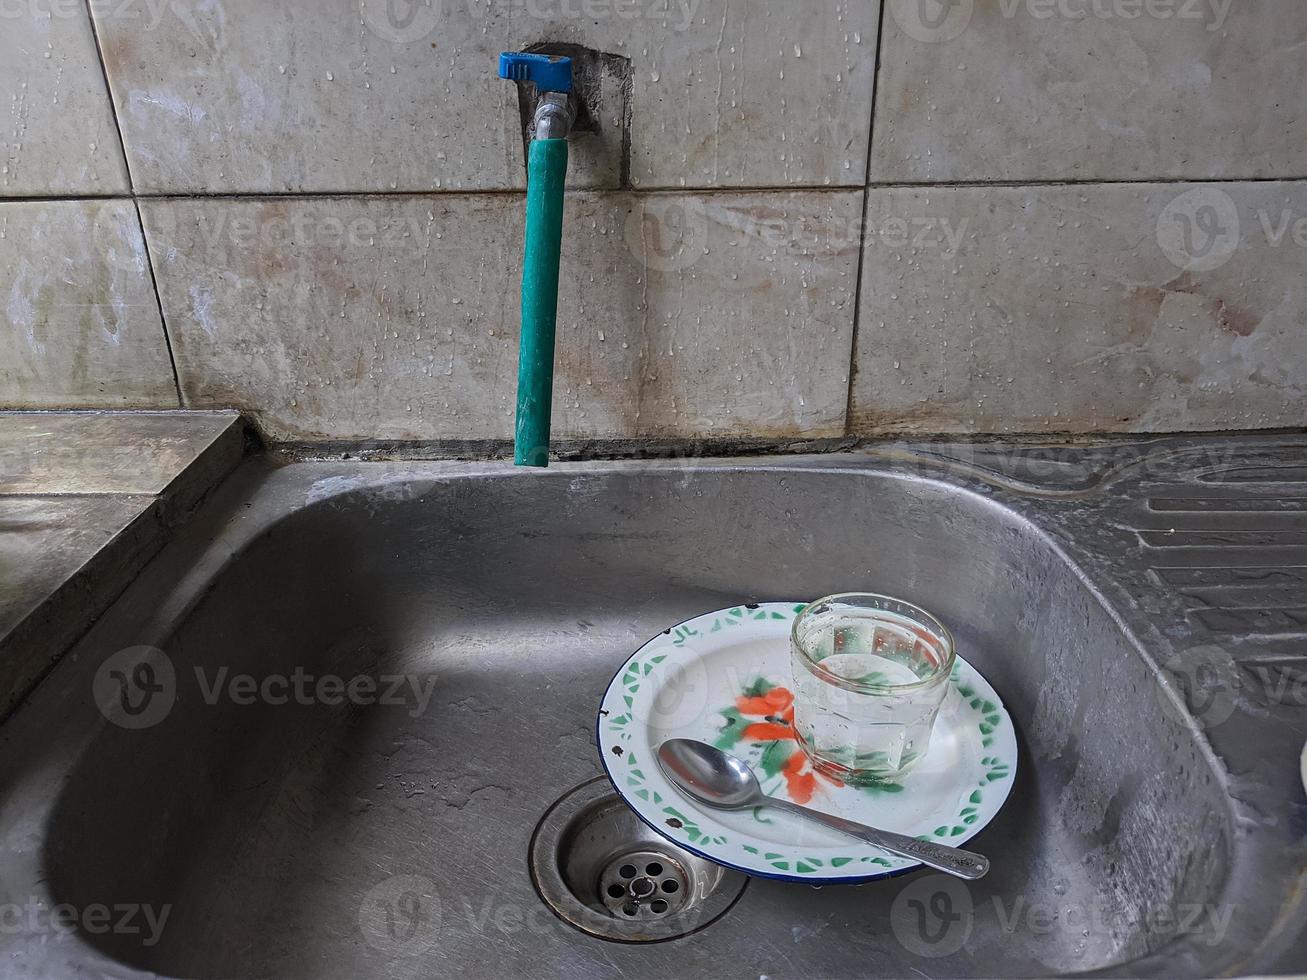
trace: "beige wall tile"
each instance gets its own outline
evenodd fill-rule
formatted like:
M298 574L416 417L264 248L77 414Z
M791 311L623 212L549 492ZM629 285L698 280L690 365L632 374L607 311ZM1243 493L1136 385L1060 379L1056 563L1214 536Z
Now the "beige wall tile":
M417 191L521 188L525 181L515 88L495 76L497 53L545 40L580 44L631 59L630 179L641 188L671 187L860 184L864 175L879 4L815 5L799 0L759 4L736 0L468 0L408 8L413 19L392 24L387 0L284 0L227 0L203 6L172 4L147 31L121 17L97 16L137 188L148 192ZM613 187L620 173L622 143L613 84L602 137L581 136L573 150L573 182L579 186Z
M511 437L516 377L523 200L508 194L296 200L149 201L142 204L188 405L248 407L276 438L474 439ZM554 429L558 437L833 435L843 431L856 269L859 192L690 195L576 194L568 197L560 300Z
M85 5L79 0L53 0L46 2L23 2L0 5L0 164L0 197L76 194L126 194L129 188L117 132Z
M873 189L869 196L853 401L856 431L961 432L1137 430L1164 431L1307 425L1307 279L1307 182L1214 185L1123 184L1073 187Z
M152 30L142 30L122 19L96 16L137 189L149 192L260 192L504 188L522 183L509 158L508 135L517 129L517 105L509 84L498 79L488 50L498 39L484 34L475 18L439 15L438 26L407 43L393 43L382 36L361 14L360 0L223 1L209 4L173 4L164 9ZM372 0L379 12L387 7L385 0Z
M946 6L932 0L887 0L870 173L874 181L1117 179L1299 177L1307 174L1307 143L1300 134L1304 46L1307 42L1307 4L1294 0L966 0ZM923 20L923 13L941 15L938 21Z
M177 407L176 389L135 209L129 200L22 202L0 203L0 407Z
M666 21L622 22L607 19L581 33L595 33L593 44L630 56L634 77L631 178L638 187L820 185L853 186L864 182L879 18L879 0L834 4L795 0L770 0L766 4L739 0L643 0L636 9L657 10L670 6L675 13Z

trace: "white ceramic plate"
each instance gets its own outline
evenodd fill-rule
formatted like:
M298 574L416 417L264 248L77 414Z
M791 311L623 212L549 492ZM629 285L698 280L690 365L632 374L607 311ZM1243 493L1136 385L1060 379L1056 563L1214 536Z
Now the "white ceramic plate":
M777 602L736 607L699 616L672 628L642 646L617 672L605 693L597 720L598 744L605 769L617 790L645 823L676 844L717 863L757 876L812 883L843 883L887 877L920 866L917 861L894 856L803 819L769 809L722 811L700 806L673 789L660 770L654 753L664 739L683 736L713 743L748 761L767 793L889 830L959 846L987 826L1005 802L1016 774L1017 748L1012 722L996 693L977 671L958 656L926 757L902 780L869 787L845 786L815 773L793 737L789 628L804 603Z

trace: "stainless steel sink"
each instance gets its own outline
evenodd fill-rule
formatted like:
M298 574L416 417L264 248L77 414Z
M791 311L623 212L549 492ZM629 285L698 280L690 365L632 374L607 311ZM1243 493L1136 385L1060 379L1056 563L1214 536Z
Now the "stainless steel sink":
M1289 499L1280 474L1239 481L1210 476L1241 451L1260 466L1302 454L1300 443L1267 441L1209 458L1201 442L1156 441L1118 458L1095 449L1058 458L1032 477L1029 455L992 449L964 460L946 447L769 460L589 463L525 473L500 464L249 461L210 501L0 732L0 973L16 976L128 975L137 970L177 976L987 976L1080 973L1183 975L1273 972L1307 964L1302 886L1307 805L1295 772L1304 708L1238 698L1227 718L1205 728L1176 682L1224 641L1194 617L1149 536L1176 527L1219 536L1216 517L1249 509L1205 503L1159 509L1157 500ZM932 610L955 629L960 649L1001 691L1019 730L1022 764L1007 808L972 844L995 860L989 877L966 886L919 873L859 886L812 888L754 879L722 917L682 940L626 945L588 936L554 915L536 895L526 858L534 829L557 799L601 772L593 743L594 710L615 666L649 636L688 616L742 601L803 598L857 588L899 594ZM1262 525L1293 530L1307 514L1268 503ZM1293 552L1272 569L1307 565Z

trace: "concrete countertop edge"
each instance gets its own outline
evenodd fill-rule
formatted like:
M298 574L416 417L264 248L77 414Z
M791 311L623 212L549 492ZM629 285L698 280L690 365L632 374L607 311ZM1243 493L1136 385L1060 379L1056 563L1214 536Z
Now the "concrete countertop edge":
M185 523L216 486L235 469L250 447L250 427L238 412L184 411L161 412L95 412L84 415L192 416L210 421L217 415L227 415L227 424L196 452L157 494L91 494L59 493L14 495L26 498L65 498L81 496L112 496L121 500L148 500L138 514L87 557L55 588L0 637L0 724L28 698L44 678L161 549L178 527Z

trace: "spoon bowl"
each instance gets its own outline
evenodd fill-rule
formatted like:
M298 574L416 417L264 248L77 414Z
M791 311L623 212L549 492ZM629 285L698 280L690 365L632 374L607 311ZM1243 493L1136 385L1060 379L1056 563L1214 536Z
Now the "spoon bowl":
M658 749L658 757L661 768L671 782L690 797L708 806L726 809L735 809L759 805L765 798L757 778L745 762L704 742L682 738L665 740Z

